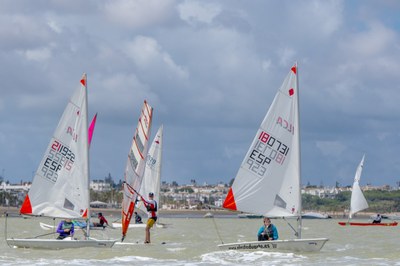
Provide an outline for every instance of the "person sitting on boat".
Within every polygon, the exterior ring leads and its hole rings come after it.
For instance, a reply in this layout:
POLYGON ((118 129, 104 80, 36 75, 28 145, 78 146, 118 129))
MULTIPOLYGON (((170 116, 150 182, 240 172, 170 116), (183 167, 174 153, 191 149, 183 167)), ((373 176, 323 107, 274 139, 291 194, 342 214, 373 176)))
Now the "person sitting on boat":
POLYGON ((74 225, 72 221, 72 220, 67 218, 67 219, 64 220, 60 222, 57 228, 57 233, 59 233, 59 237, 58 235, 57 239, 63 239, 69 236, 71 236, 71 238, 74 234, 74 225))
POLYGON ((376 224, 377 223, 381 223, 381 220, 382 218, 380 214, 377 214, 372 223, 376 224))
POLYGON ((107 226, 109 226, 108 222, 101 212, 99 214, 98 212, 99 223, 94 223, 92 224, 96 227, 102 227, 104 228, 106 223, 107 226))
POLYGON ((147 208, 148 212, 148 219, 147 224, 145 230, 145 242, 143 243, 147 244, 150 243, 150 230, 153 226, 157 219, 157 203, 154 199, 154 193, 150 192, 148 196, 149 196, 149 200, 147 202, 143 197, 142 199, 144 206, 147 208))
POLYGON ((136 212, 134 212, 135 216, 135 223, 138 224, 142 224, 143 223, 142 220, 141 216, 136 212))
POLYGON ((270 219, 268 217, 264 217, 263 220, 264 225, 260 227, 260 228, 257 235, 258 237, 258 241, 273 240, 277 240, 278 238, 278 232, 276 226, 272 224, 270 219))

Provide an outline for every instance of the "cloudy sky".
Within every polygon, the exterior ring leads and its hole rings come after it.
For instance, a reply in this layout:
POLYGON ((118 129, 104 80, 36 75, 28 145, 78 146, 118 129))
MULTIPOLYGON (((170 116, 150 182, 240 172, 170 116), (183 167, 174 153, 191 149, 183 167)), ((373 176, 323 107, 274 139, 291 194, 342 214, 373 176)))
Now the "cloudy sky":
POLYGON ((32 1, 2 0, 0 7, 0 174, 10 182, 31 181, 66 104, 84 72, 88 75, 90 117, 99 114, 91 148, 91 179, 102 179, 110 173, 116 181, 122 178, 129 149, 144 98, 154 107, 153 136, 160 125, 164 124, 164 144, 162 180, 182 184, 194 179, 199 183, 228 182, 233 178, 276 92, 294 62, 299 64, 302 158, 302 183, 333 186, 336 181, 343 185, 351 185, 356 168, 365 152, 366 156, 361 184, 395 185, 400 179, 400 2, 395 0, 355 1, 294 1, 194 0, 32 1))

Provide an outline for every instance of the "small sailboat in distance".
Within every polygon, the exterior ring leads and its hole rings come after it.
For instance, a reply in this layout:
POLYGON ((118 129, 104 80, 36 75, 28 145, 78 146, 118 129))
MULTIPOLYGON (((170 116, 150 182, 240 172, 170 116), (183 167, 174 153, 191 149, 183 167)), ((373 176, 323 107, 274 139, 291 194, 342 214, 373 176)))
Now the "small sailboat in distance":
POLYGON ((233 183, 223 204, 223 208, 271 217, 296 217, 298 222, 296 234, 296 239, 266 241, 258 241, 231 243, 218 245, 221 249, 242 250, 253 250, 257 249, 266 250, 319 251, 329 239, 325 238, 311 238, 307 239, 301 238, 301 214, 300 167, 300 139, 299 116, 298 70, 296 63, 291 69, 277 93, 270 108, 261 124, 251 145, 240 167, 233 183))
POLYGON ((365 197, 361 189, 359 184, 363 168, 365 156, 364 154, 360 163, 357 168, 353 183, 351 197, 350 206, 349 217, 347 222, 337 222, 342 226, 397 226, 398 223, 396 221, 389 223, 383 223, 361 222, 350 222, 354 214, 368 208, 369 206, 365 197))

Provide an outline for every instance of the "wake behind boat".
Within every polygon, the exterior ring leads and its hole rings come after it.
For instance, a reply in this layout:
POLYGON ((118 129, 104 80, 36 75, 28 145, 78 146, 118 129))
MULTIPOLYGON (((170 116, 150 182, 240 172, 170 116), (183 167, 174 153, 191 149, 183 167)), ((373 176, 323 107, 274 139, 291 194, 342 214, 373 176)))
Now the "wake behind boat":
POLYGON ((297 63, 291 69, 277 93, 240 167, 233 183, 222 206, 227 209, 271 217, 294 217, 298 220, 296 235, 298 239, 242 242, 218 245, 222 249, 246 250, 265 249, 299 251, 319 251, 329 239, 323 238, 301 239, 301 224, 300 153, 299 106, 298 96, 297 63))

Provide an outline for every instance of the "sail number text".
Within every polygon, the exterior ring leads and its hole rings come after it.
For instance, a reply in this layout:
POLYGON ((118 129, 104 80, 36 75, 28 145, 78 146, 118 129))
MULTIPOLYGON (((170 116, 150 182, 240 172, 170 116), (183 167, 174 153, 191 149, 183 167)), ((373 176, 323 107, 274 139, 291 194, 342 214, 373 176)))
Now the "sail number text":
POLYGON ((262 131, 259 136, 254 146, 254 147, 247 160, 247 163, 250 170, 260 176, 264 176, 267 170, 267 165, 274 161, 279 164, 283 164, 287 155, 289 151, 289 147, 283 143, 266 132, 262 131))
POLYGON ((43 164, 41 171, 44 177, 53 182, 56 182, 58 177, 58 172, 63 168, 69 171, 72 167, 74 163, 75 158, 75 154, 66 146, 65 146, 55 139, 51 146, 47 157, 43 164))

